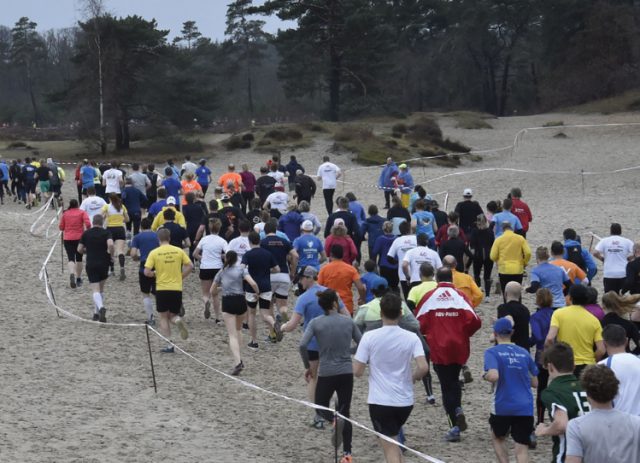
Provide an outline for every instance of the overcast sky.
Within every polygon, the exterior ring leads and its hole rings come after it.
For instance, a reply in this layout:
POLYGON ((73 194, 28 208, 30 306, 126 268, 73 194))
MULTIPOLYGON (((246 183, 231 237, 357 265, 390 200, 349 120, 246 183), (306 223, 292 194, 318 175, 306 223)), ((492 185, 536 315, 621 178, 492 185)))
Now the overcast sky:
MULTIPOLYGON (((224 40, 225 18, 227 6, 230 0, 104 0, 108 11, 117 16, 124 16, 136 14, 147 19, 156 18, 160 29, 170 29, 170 38, 179 34, 183 22, 190 20, 195 20, 202 34, 215 40, 224 40)), ((54 28, 63 28, 72 26, 83 17, 79 11, 80 0, 0 0, 0 24, 11 27, 23 16, 27 16, 38 24, 38 29, 42 31, 54 28)), ((276 32, 278 28, 287 27, 275 16, 264 18, 267 22, 265 29, 269 32, 276 32)), ((256 0, 254 4, 260 4, 264 0, 256 0)))

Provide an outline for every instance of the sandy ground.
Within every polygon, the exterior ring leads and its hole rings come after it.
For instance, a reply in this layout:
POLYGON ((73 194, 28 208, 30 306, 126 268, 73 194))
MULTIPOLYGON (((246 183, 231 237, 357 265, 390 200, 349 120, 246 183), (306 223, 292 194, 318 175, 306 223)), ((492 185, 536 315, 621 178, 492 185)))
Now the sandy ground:
MULTIPOLYGON (((2 326, 5 334, 0 343, 1 396, 0 405, 0 460, 25 462, 206 461, 270 462, 277 461, 333 462, 329 431, 316 431, 307 426, 313 413, 304 407, 246 388, 206 369, 182 355, 160 356, 161 340, 152 338, 159 394, 153 392, 144 329, 88 325, 57 318, 36 275, 52 241, 30 236, 27 229, 35 217, 24 215, 24 207, 10 203, 0 208, 0 249, 2 326)), ((612 175, 586 176, 582 187, 580 171, 604 171, 640 164, 637 152, 639 133, 636 127, 586 129, 565 128, 527 133, 513 156, 506 152, 454 169, 430 167, 413 171, 417 182, 449 173, 485 168, 504 167, 549 172, 545 174, 486 172, 448 178, 427 184, 427 191, 451 191, 449 207, 453 208, 464 187, 472 187, 482 205, 491 199, 504 197, 512 185, 521 187, 535 217, 529 236, 532 247, 550 244, 566 226, 574 226, 585 238, 589 231, 605 236, 610 220, 621 221, 624 235, 635 240, 640 228, 637 215, 633 213, 637 187, 635 171, 612 175), (559 130, 569 136, 565 139, 552 138, 559 130), (572 170, 573 175, 553 173, 572 170)), ((409 446, 448 462, 494 462, 487 421, 490 397, 488 385, 480 380, 483 350, 488 347, 490 324, 499 300, 494 296, 479 308, 484 323, 481 331, 474 337, 470 362, 476 381, 466 386, 463 401, 470 427, 459 444, 447 444, 440 440, 447 427, 442 407, 425 406, 422 387, 416 387, 416 406, 406 427, 409 446)), ((301 332, 293 332, 277 345, 262 343, 259 352, 243 351, 246 368, 241 378, 298 399, 306 396, 302 365, 296 348, 301 332)), ((455 129, 452 119, 440 120, 446 135, 460 140, 478 150, 511 144, 518 129, 540 125, 551 120, 578 123, 640 122, 640 115, 585 116, 553 114, 491 121, 496 129, 477 131, 455 129)), ((187 279, 185 302, 190 339, 180 345, 201 359, 226 371, 231 367, 224 328, 203 319, 196 275, 187 279)), ((141 322, 144 318, 134 262, 127 262, 128 279, 123 283, 110 278, 105 292, 110 322, 141 322)), ((60 253, 56 250, 49 268, 58 304, 82 316, 90 317, 91 298, 87 287, 72 291, 60 269, 60 253)), ((365 206, 373 202, 381 204, 382 194, 365 185, 376 183, 378 169, 349 171, 345 191, 353 190, 365 206)), ((354 431, 354 455, 356 462, 379 462, 383 459, 374 437, 358 429, 354 431)), ((366 379, 356 380, 352 410, 353 418, 369 426, 366 379)), ((210 161, 218 175, 229 161, 248 162, 255 167, 267 157, 248 152, 229 155, 214 155, 210 161)), ((330 144, 320 141, 309 149, 295 154, 313 172, 330 144)), ((549 461, 550 442, 542 440, 531 461, 549 461)), ((332 157, 344 169, 356 167, 345 155, 332 157)), ((322 200, 315 200, 313 210, 324 218, 322 200)), ((71 197, 73 185, 65 186, 66 198, 71 197)), ((533 308, 530 296, 524 299, 533 308)), ((421 461, 409 456, 406 461, 421 461)))

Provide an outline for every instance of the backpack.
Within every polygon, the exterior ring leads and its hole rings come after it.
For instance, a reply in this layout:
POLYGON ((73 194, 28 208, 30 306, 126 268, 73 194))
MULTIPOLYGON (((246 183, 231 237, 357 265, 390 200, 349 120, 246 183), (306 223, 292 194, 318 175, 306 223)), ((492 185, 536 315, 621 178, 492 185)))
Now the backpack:
POLYGON ((586 272, 587 268, 586 263, 582 254, 582 250, 581 245, 577 244, 575 245, 567 246, 565 247, 567 254, 567 260, 575 264, 579 267, 586 272))

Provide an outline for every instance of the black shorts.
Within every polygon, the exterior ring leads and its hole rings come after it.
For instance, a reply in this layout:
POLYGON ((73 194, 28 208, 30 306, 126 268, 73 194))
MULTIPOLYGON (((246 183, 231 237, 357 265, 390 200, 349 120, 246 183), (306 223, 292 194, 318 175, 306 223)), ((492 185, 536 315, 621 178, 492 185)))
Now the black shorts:
POLYGON ((35 181, 29 181, 25 183, 25 188, 26 192, 31 194, 35 194, 36 190, 36 185, 35 181))
POLYGON ((109 267, 108 263, 103 265, 87 265, 86 270, 87 276, 90 283, 98 283, 107 279, 108 277, 109 267))
POLYGON ((530 438, 531 434, 534 430, 534 416, 507 416, 490 414, 489 423, 495 436, 499 438, 503 438, 510 434, 514 441, 519 444, 526 445, 530 444, 530 438))
POLYGON ((199 279, 203 281, 209 281, 214 280, 215 277, 220 270, 221 269, 202 269, 202 267, 199 271, 199 279))
POLYGON ((182 304, 182 291, 160 290, 162 291, 156 291, 156 299, 157 311, 160 313, 165 312, 169 312, 173 314, 179 315, 182 304))
POLYGON ((139 286, 142 293, 148 294, 150 293, 155 294, 155 277, 147 277, 141 270, 139 273, 139 286))
POLYGON ((125 228, 120 226, 118 227, 107 227, 107 230, 111 233, 111 237, 114 242, 118 240, 126 240, 126 237, 125 228))
POLYGON ((56 195, 60 195, 61 193, 61 185, 59 184, 55 184, 51 185, 51 191, 56 195))
POLYGON ((311 361, 318 361, 319 359, 319 351, 312 350, 308 350, 308 360, 311 361))
POLYGON ((66 252, 67 256, 69 262, 82 262, 83 258, 83 255, 77 252, 78 245, 80 240, 64 240, 64 248, 66 252))
POLYGON ((389 406, 374 404, 369 404, 369 414, 375 431, 389 437, 393 437, 398 435, 402 426, 404 425, 411 413, 413 406, 399 407, 389 406))
POLYGON ((240 315, 244 314, 247 310, 247 306, 246 301, 244 294, 242 295, 238 295, 222 296, 222 312, 227 313, 233 315, 240 315))

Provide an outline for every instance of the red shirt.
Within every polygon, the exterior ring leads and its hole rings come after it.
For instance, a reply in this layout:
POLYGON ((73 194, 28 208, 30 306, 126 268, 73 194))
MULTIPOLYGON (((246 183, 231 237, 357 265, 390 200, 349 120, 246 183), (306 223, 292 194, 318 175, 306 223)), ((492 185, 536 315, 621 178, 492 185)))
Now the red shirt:
POLYGON ((59 223, 59 228, 63 233, 63 239, 66 241, 71 241, 80 240, 81 237, 84 231, 92 227, 88 215, 85 211, 78 208, 71 208, 64 212, 59 223))
POLYGON ((326 238, 325 243, 325 251, 328 257, 330 254, 330 250, 333 245, 339 245, 343 248, 344 252, 342 260, 347 264, 352 265, 357 258, 357 250, 353 241, 349 236, 339 237, 331 235, 326 238))
POLYGON ((255 190, 256 179, 253 173, 249 171, 242 171, 240 174, 244 187, 244 191, 248 193, 253 193, 255 190))
POLYGON ((525 233, 528 231, 529 225, 533 218, 530 210, 527 204, 522 201, 523 200, 512 198, 512 207, 511 212, 518 217, 522 225, 522 228, 525 233))
MULTIPOLYGON (((449 239, 448 234, 448 229, 451 224, 446 224, 441 226, 437 231, 435 238, 435 242, 437 247, 445 243, 449 239)), ((459 226, 459 237, 465 244, 469 244, 467 238, 463 230, 459 226)))
POLYGON ((481 321, 473 309, 469 301, 463 293, 455 288, 452 283, 440 283, 436 288, 424 295, 416 307, 415 314, 420 326, 420 331, 425 337, 430 350, 430 358, 433 364, 447 365, 454 364, 465 365, 470 355, 470 338, 481 326, 481 321))

